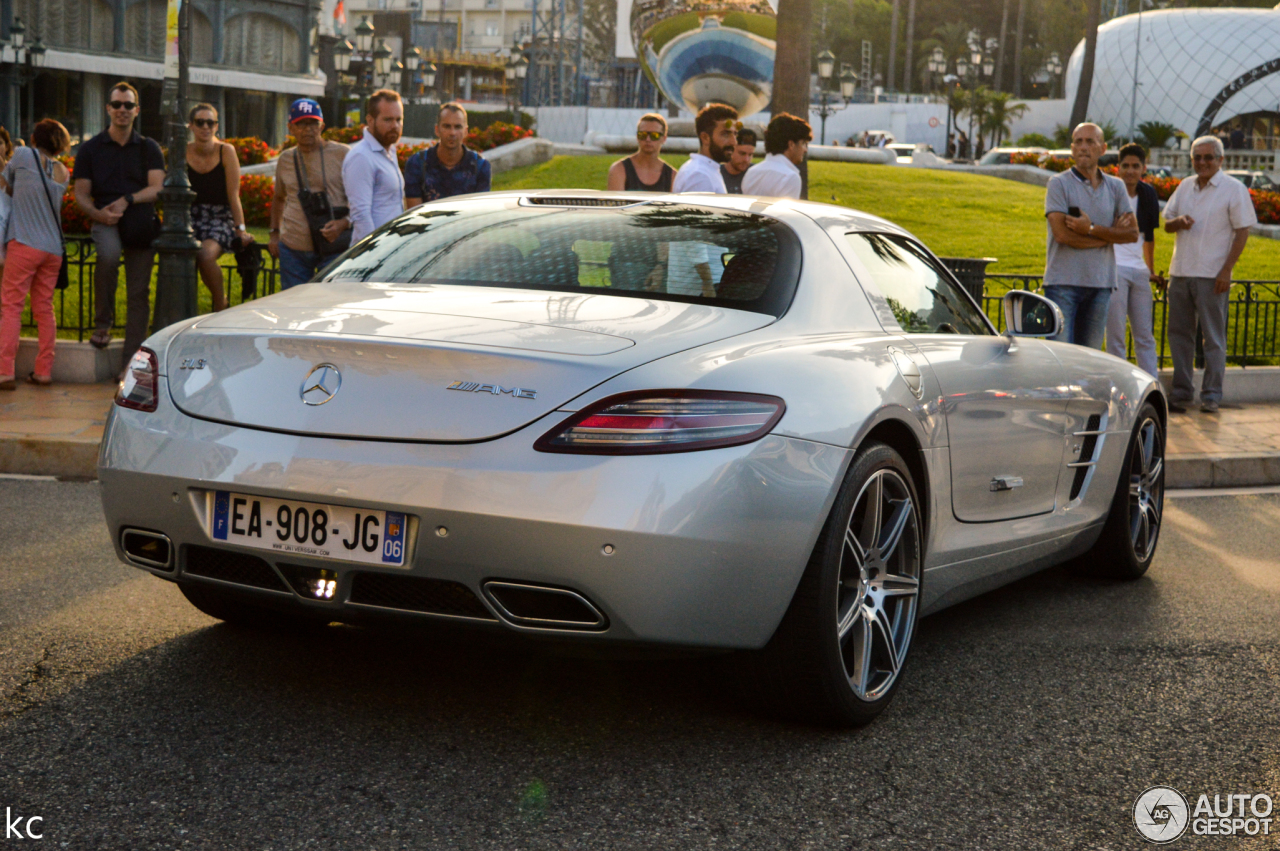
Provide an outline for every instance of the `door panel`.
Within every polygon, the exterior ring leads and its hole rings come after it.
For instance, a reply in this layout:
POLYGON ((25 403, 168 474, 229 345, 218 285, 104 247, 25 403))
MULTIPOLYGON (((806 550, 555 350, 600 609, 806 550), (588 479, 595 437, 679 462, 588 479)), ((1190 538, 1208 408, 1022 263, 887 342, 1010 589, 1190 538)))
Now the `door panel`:
POLYGON ((1068 390, 1063 384, 1061 367, 1048 347, 1036 339, 1019 339, 1010 344, 1009 338, 948 335, 911 335, 911 341, 930 364, 941 387, 950 447, 953 513, 962 522, 991 522, 1048 513, 1054 509, 1067 419, 1068 390))

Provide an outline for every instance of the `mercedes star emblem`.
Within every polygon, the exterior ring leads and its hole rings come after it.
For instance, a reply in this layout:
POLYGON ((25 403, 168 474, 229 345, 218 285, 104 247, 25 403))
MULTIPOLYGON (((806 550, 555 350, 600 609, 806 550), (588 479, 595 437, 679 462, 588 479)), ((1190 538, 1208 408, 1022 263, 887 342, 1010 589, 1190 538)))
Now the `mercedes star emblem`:
POLYGON ((303 402, 308 405, 315 406, 321 405, 331 400, 341 387, 341 375, 338 369, 331 364, 324 363, 316 366, 308 373, 301 385, 300 395, 303 402))

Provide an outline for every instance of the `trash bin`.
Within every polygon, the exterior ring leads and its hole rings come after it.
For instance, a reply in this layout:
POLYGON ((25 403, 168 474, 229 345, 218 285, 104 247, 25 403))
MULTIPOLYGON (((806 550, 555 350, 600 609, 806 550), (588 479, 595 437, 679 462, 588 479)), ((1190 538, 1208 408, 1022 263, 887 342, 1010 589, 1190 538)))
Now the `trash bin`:
POLYGON ((940 257, 940 259, 955 276, 959 282, 973 297, 981 308, 985 284, 986 266, 997 261, 997 258, 964 258, 940 257))

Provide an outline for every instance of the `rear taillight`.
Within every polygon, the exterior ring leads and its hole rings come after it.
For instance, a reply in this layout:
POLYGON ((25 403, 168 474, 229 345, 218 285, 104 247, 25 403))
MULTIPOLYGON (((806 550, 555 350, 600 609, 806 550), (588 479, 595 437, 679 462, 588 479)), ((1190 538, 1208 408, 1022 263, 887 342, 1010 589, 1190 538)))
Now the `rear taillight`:
POLYGON ((690 451, 748 443, 764 437, 785 412, 784 400, 772 396, 714 391, 668 390, 634 392, 610 397, 575 414, 539 439, 534 445, 537 451, 594 454, 646 454, 690 451))
POLYGON ((116 404, 128 408, 149 412, 156 411, 158 402, 158 359, 155 353, 149 349, 142 347, 133 356, 126 370, 115 397, 116 404))

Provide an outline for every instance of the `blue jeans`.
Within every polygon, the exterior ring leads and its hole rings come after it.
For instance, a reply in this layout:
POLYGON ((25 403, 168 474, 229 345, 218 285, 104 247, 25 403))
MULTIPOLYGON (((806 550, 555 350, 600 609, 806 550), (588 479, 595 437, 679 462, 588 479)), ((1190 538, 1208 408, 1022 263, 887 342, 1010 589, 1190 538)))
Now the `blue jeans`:
POLYGON ((297 251, 289 248, 281 242, 279 246, 279 270, 281 291, 309 281, 323 268, 328 265, 328 260, 315 252, 297 251))
POLYGON ((1043 288, 1045 296, 1056 303, 1063 313, 1064 327, 1058 335, 1050 339, 1061 342, 1072 343, 1102 350, 1106 335, 1111 290, 1105 288, 1056 285, 1047 285, 1043 288))

